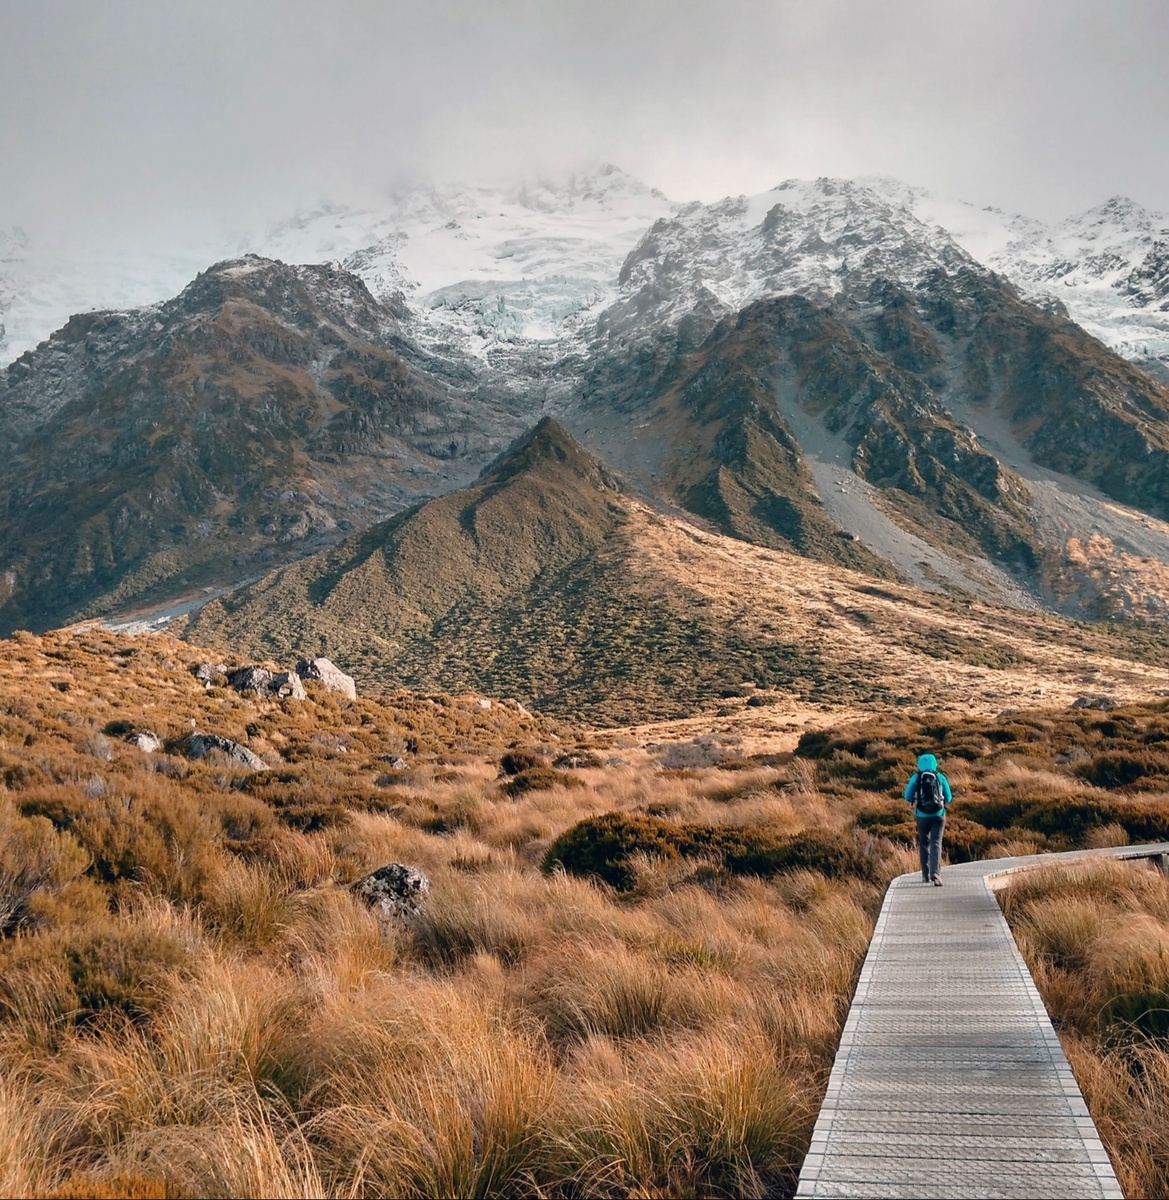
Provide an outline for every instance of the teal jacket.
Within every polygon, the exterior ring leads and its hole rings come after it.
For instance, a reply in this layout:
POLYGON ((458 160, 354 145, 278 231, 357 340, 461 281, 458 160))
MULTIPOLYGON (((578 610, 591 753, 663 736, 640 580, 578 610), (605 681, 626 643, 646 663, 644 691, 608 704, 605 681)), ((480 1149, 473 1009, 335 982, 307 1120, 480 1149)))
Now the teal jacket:
MULTIPOLYGON (((936 757, 932 754, 925 753, 919 756, 917 762, 917 769, 911 776, 905 789, 904 797, 907 802, 911 800, 913 794, 913 790, 919 775, 923 771, 932 771, 936 773, 940 784, 944 805, 948 807, 953 799, 952 790, 946 776, 937 769, 938 765, 936 757)), ((925 814, 920 812, 915 809, 915 816, 920 817, 931 816, 937 814, 925 814)))

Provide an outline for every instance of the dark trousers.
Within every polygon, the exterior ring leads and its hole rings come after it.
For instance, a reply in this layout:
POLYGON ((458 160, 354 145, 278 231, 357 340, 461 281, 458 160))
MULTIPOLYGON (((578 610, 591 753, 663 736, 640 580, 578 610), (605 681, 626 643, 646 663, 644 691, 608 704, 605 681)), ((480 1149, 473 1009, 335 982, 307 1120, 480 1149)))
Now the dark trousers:
POLYGON ((920 862, 923 878, 928 882, 939 875, 941 852, 945 819, 945 812, 932 816, 917 816, 916 821, 920 862))

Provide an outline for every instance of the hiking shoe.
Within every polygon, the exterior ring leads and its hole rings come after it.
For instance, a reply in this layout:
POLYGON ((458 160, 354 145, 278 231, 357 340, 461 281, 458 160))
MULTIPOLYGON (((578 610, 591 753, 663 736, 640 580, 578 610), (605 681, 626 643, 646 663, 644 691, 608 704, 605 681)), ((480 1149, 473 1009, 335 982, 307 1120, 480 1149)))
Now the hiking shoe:
POLYGON ((942 881, 939 876, 934 876, 931 881, 934 886, 939 887, 943 886, 942 881))

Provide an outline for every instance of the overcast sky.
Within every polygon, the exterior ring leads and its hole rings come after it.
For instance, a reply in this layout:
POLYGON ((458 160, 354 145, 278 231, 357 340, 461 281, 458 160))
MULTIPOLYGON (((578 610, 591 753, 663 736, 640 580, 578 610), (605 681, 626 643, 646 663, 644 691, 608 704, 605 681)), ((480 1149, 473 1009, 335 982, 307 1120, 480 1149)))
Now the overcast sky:
POLYGON ((1120 193, 1169 211, 1169 0, 503 0, 0 0, 0 226, 170 232, 281 215, 319 198, 352 198, 423 176, 496 180, 612 160, 680 200, 763 190, 786 177, 883 173, 950 195, 1054 218, 1120 193))

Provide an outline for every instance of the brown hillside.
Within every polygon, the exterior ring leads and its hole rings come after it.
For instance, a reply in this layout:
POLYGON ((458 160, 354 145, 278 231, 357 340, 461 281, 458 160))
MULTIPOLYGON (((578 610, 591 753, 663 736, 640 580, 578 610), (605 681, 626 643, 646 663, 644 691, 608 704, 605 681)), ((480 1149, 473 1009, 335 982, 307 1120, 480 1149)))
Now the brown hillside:
POLYGON ((191 622, 187 635, 197 642, 280 659, 311 651, 332 656, 370 687, 411 686, 514 696, 552 713, 622 725, 683 716, 753 690, 805 703, 851 708, 897 705, 970 707, 984 712, 1039 695, 1069 700, 1090 686, 1135 700, 1165 685, 1166 647, 1154 636, 1074 625, 1056 618, 941 597, 704 531, 637 501, 553 422, 547 420, 518 443, 475 487, 430 502, 330 551, 289 567, 207 605, 191 622))

